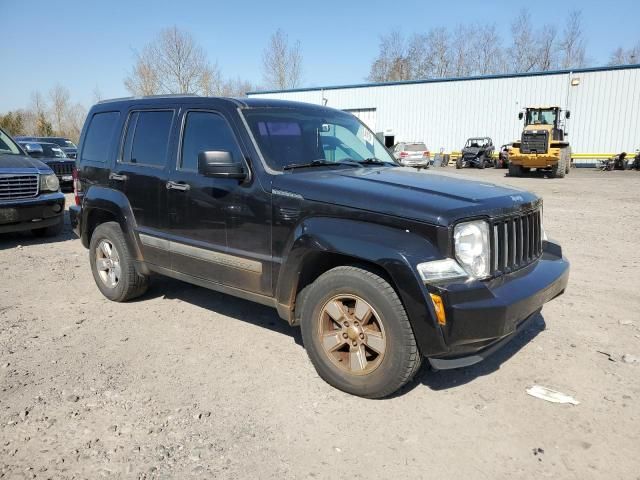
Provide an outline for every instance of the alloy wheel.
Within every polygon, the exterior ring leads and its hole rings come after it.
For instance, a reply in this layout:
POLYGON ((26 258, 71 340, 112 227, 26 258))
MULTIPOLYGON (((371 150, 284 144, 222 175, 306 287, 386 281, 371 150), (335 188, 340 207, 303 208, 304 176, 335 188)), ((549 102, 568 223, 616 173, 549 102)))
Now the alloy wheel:
POLYGON ((355 295, 341 294, 330 299, 323 307, 320 314, 318 333, 324 352, 333 363, 344 372, 354 375, 366 375, 375 370, 381 363, 386 351, 386 338, 383 324, 378 314, 371 305, 361 298, 355 295))
POLYGON ((113 243, 106 239, 101 240, 96 249, 96 266, 100 279, 107 287, 112 288, 116 287, 121 277, 121 272, 120 259, 117 250, 114 248, 113 243))

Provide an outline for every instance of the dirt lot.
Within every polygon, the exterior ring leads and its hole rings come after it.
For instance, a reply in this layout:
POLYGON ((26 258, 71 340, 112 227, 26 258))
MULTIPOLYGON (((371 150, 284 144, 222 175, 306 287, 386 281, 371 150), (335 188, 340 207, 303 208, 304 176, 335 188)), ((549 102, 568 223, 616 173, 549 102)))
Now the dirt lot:
POLYGON ((103 298, 93 283, 86 251, 68 229, 63 236, 47 242, 25 235, 0 235, 0 478, 307 478, 506 478, 640 479, 640 364, 633 361, 640 356, 640 256, 637 239, 640 228, 640 173, 575 170, 564 180, 506 179, 503 170, 465 170, 465 175, 533 190, 545 198, 545 227, 551 236, 561 241, 573 268, 568 292, 545 307, 538 322, 493 358, 478 366, 454 371, 431 372, 424 367, 414 382, 392 399, 373 401, 352 397, 331 388, 318 377, 307 358, 298 331, 281 323, 274 310, 173 280, 158 278, 143 299, 127 304, 114 304, 103 298), (524 390, 537 383, 572 395, 581 402, 578 406, 553 404, 528 396, 524 390))

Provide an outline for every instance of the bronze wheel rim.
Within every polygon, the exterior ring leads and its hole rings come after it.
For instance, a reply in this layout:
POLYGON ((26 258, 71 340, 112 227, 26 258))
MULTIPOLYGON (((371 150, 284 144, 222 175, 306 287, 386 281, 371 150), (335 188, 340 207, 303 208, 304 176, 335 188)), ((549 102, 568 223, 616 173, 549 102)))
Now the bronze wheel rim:
POLYGON ((386 349, 386 337, 383 324, 378 314, 372 306, 363 299, 355 295, 343 294, 333 297, 324 305, 320 313, 318 328, 319 339, 325 353, 332 363, 343 371, 352 375, 366 375, 374 371, 381 363, 384 357, 386 349))

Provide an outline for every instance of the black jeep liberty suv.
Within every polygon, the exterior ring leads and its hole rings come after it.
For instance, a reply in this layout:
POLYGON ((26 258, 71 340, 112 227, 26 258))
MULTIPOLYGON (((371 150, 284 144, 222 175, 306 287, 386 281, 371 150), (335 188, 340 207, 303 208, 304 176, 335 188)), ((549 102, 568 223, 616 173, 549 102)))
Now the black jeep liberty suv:
POLYGON ((531 193, 433 172, 420 172, 399 166, 373 133, 351 114, 329 108, 287 101, 165 96, 105 101, 92 107, 81 135, 77 164, 76 205, 70 208, 72 226, 90 252, 90 264, 97 286, 108 299, 121 302, 143 294, 150 274, 161 274, 274 307, 285 321, 301 327, 304 344, 319 375, 333 386, 350 393, 371 398, 387 396, 411 379, 425 357, 437 370, 476 364, 509 340, 550 300, 565 292, 570 268, 559 245, 548 240, 542 227, 542 200, 531 193))

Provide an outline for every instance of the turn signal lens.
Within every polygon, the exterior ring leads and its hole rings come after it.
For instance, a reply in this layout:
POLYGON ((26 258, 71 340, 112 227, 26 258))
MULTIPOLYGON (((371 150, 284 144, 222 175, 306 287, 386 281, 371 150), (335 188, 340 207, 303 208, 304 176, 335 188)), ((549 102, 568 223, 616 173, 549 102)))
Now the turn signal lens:
POLYGON ((446 325, 446 318, 443 300, 439 295, 430 292, 430 296, 432 300, 434 307, 438 324, 443 326, 446 325))

